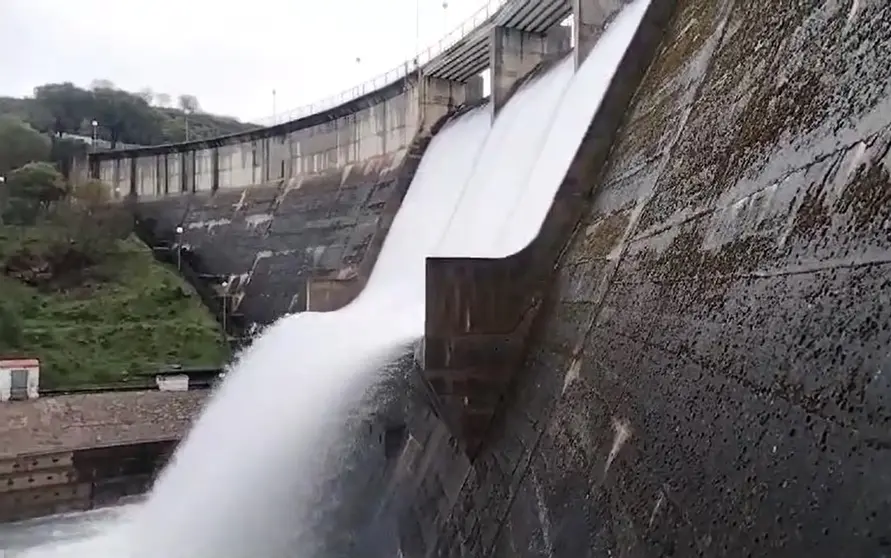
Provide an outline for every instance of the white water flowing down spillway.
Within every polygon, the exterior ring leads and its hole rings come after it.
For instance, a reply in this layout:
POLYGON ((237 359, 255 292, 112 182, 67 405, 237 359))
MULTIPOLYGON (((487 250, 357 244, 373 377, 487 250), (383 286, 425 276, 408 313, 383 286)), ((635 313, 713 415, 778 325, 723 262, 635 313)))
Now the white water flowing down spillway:
POLYGON ((296 314, 273 324, 241 357, 158 480, 149 498, 99 535, 82 541, 34 549, 27 556, 95 558, 316 558, 304 544, 315 528, 313 509, 326 498, 315 481, 331 467, 331 436, 375 379, 375 372, 403 353, 424 334, 424 258, 435 254, 501 258, 524 247, 536 234, 649 2, 638 0, 622 10, 577 72, 570 56, 518 90, 493 123, 489 106, 475 109, 447 124, 431 141, 388 236, 367 287, 354 303, 337 312, 296 314))

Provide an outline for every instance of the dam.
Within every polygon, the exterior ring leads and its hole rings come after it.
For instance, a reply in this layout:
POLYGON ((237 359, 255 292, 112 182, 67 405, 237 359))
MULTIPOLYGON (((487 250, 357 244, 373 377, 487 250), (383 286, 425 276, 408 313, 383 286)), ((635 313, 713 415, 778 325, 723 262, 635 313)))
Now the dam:
POLYGON ((618 17, 639 3, 560 2, 547 23, 538 3, 511 3, 484 26, 494 89, 488 102, 478 98, 477 67, 447 73, 474 36, 395 83, 326 113, 238 137, 90 156, 89 172, 115 185, 133 206, 148 242, 179 254, 220 310, 246 329, 294 311, 340 309, 371 285, 385 243, 402 241, 396 224, 434 156, 444 149, 457 160, 479 157, 479 163, 455 165, 454 190, 434 181, 464 216, 423 265, 423 343, 410 362, 400 436, 381 464, 402 556, 884 555, 891 541, 888 438, 888 284, 891 144, 891 11, 880 2, 827 3, 651 0, 642 11, 573 147, 555 147, 562 132, 585 118, 557 110, 574 92, 539 92, 541 110, 512 110, 530 90, 558 82, 561 71, 579 75, 618 17), (523 189, 556 172, 542 162, 566 157, 553 189, 523 189), (577 31, 571 54, 555 25, 569 14, 577 31), (466 125, 455 146, 434 143, 466 125), (522 222, 541 221, 525 245, 522 222), (518 49, 515 58, 502 56, 511 43, 518 49))

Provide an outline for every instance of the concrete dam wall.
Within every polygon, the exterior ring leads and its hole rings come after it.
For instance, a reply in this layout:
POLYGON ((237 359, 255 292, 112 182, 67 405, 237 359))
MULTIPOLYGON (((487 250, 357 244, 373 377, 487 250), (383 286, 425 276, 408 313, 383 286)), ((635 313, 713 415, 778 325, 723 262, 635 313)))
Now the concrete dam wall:
POLYGON ((417 382, 406 442, 397 468, 399 531, 404 556, 882 556, 891 548, 891 458, 889 451, 889 287, 891 187, 891 8, 884 2, 654 1, 558 194, 540 237, 521 253, 504 260, 428 259, 428 335, 417 382), (491 390, 506 376, 512 379, 504 391, 491 390))
POLYGON ((90 174, 111 185, 120 198, 129 198, 147 239, 156 247, 177 252, 167 260, 187 264, 213 287, 231 320, 240 319, 244 325, 266 324, 289 312, 338 308, 358 293, 370 270, 419 159, 438 123, 451 109, 465 102, 465 88, 480 92, 477 80, 468 85, 413 75, 329 111, 254 132, 197 142, 94 154, 90 160, 90 174), (308 288, 310 277, 317 279, 318 289, 308 288))
MULTIPOLYGON (((882 556, 891 545, 891 459, 888 452, 889 283, 891 192, 891 8, 879 1, 807 2, 752 0, 653 0, 554 201, 538 239, 506 259, 434 258, 427 263, 427 332, 419 362, 401 389, 406 425, 398 452, 388 444, 385 466, 378 455, 358 450, 377 472, 356 466, 356 477, 385 478, 402 556, 557 556, 882 556)), ((244 313, 256 299, 251 320, 262 322, 286 311, 313 307, 298 279, 322 270, 333 293, 361 258, 324 260, 314 247, 362 245, 332 233, 341 189, 389 198, 406 159, 403 146, 393 152, 368 154, 346 188, 340 167, 313 168, 310 175, 256 178, 244 190, 222 188, 217 180, 180 179, 181 189, 160 199, 139 198, 138 211, 169 232, 181 222, 190 251, 240 288, 244 313), (293 195, 290 231, 274 239, 265 216, 293 195), (225 259, 243 250, 238 266, 225 259)), ((580 59, 624 2, 575 1, 580 59)), ((349 235, 386 214, 357 201, 349 235)), ((375 492, 362 482, 339 479, 336 490, 365 496, 375 492)), ((192 147, 168 147, 188 170, 192 147)), ((387 432, 401 432, 395 418, 389 413, 387 432)), ((352 516, 336 526, 368 525, 352 516)))
POLYGON ((186 277, 198 277, 203 286, 195 285, 213 311, 243 328, 269 323, 287 313, 308 310, 335 310, 353 299, 364 286, 430 138, 448 117, 482 100, 482 71, 491 69, 493 117, 521 82, 543 62, 570 49, 570 29, 558 24, 573 12, 579 21, 598 17, 598 3, 586 0, 574 13, 565 0, 530 1, 511 1, 485 19, 471 18, 475 26, 437 55, 423 54, 420 68, 407 63, 404 78, 324 112, 256 131, 203 141, 91 154, 86 169, 91 176, 111 185, 118 199, 132 201, 142 239, 166 254, 165 259, 183 267, 186 277))

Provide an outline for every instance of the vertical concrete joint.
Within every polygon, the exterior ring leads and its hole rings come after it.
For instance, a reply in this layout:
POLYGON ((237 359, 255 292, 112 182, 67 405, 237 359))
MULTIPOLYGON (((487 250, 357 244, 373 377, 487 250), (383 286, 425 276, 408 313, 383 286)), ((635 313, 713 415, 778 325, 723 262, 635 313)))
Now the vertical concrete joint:
POLYGON ((575 36, 574 59, 576 70, 582 65, 610 21, 630 0, 572 0, 572 7, 573 29, 575 36))
POLYGON ((429 131, 432 126, 451 109, 465 102, 465 83, 436 78, 431 76, 421 76, 417 87, 420 106, 418 131, 429 131))
POLYGON ((506 103, 515 88, 515 84, 535 69, 549 52, 549 41, 545 35, 530 33, 506 27, 497 26, 491 31, 490 42, 491 93, 494 118, 506 103))

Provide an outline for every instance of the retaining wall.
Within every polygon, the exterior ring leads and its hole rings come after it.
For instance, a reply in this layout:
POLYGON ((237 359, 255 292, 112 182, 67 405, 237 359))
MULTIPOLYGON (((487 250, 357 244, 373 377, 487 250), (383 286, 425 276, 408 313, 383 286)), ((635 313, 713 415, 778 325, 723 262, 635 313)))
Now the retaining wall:
MULTIPOLYGON (((679 0, 664 40, 638 91, 604 169, 592 162, 582 178, 593 195, 577 199, 584 209, 529 334, 534 340, 514 378, 496 406, 494 420, 468 438, 444 410, 413 418, 401 466, 406 506, 401 510, 400 531, 404 556, 861 556, 886 554, 891 540, 891 461, 889 427, 889 290, 891 179, 891 8, 880 2, 828 3, 721 0, 679 0), (468 452, 467 440, 477 442, 479 450, 468 452)), ((470 274, 452 286, 474 291, 480 276, 470 274)), ((434 410, 442 396, 429 395, 434 410)))
POLYGON ((153 441, 47 453, 25 454, 0 460, 0 521, 13 521, 66 512, 81 511, 117 503, 123 499, 145 493, 151 486, 155 475, 163 466, 175 447, 176 440, 153 441))

